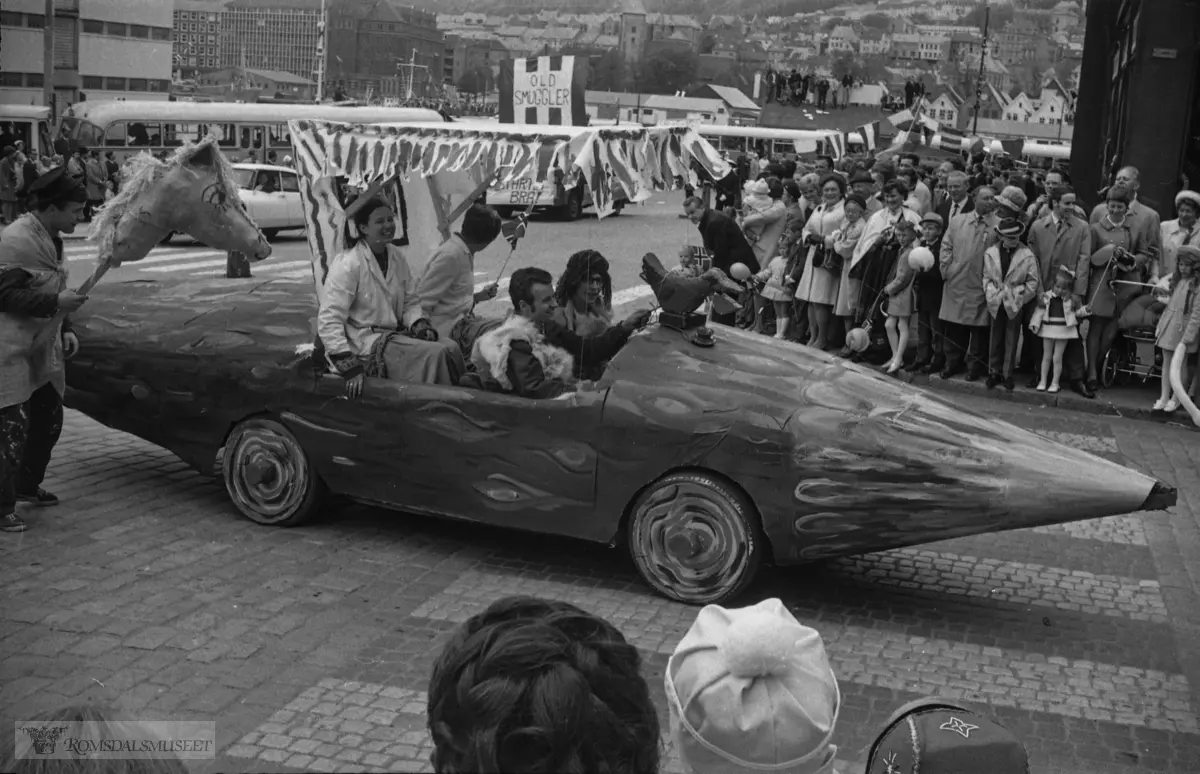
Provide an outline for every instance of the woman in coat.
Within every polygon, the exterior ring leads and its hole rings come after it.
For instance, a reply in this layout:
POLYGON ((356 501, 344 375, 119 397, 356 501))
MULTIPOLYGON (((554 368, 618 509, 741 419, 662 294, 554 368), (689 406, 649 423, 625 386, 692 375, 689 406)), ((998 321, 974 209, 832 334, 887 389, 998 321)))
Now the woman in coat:
POLYGON ((441 341, 423 310, 416 291, 417 281, 400 249, 390 243, 395 235, 395 216, 387 201, 374 197, 354 212, 352 219, 359 232, 358 240, 335 258, 325 283, 325 295, 317 316, 318 335, 330 365, 346 379, 347 397, 354 398, 361 394, 364 376, 380 376, 391 380, 454 385, 466 369, 460 347, 448 337, 441 341))
MULTIPOLYGON (((849 276, 853 255, 859 241, 865 232, 866 223, 864 216, 867 207, 865 199, 857 194, 850 194, 844 202, 844 218, 838 229, 833 246, 834 251, 842 258, 842 269, 833 314, 841 319, 844 332, 849 332, 853 327, 854 317, 858 310, 859 297, 861 292, 861 281, 849 276)), ((848 349, 843 356, 849 356, 848 349)))
POLYGON ((831 314, 837 298, 840 279, 840 265, 835 272, 827 267, 827 261, 821 266, 814 265, 814 258, 819 254, 833 254, 834 235, 845 217, 843 200, 845 196, 846 184, 841 176, 831 175, 823 180, 820 188, 822 203, 816 208, 806 224, 803 234, 805 242, 810 245, 803 272, 794 297, 808 304, 808 317, 810 336, 809 345, 823 350, 827 345, 831 314))

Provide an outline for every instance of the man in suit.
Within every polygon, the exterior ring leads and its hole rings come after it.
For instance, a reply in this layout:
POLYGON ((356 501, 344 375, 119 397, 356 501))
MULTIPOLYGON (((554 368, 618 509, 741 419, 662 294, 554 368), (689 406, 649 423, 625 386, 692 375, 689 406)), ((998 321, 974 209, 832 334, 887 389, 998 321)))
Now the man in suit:
POLYGON ((973 211, 953 217, 942 243, 939 266, 944 279, 943 296, 939 316, 944 326, 946 365, 941 374, 942 378, 948 379, 966 371, 968 381, 978 380, 986 374, 990 317, 983 288, 983 269, 984 253, 996 240, 995 227, 999 222, 994 213, 994 191, 984 185, 976 191, 973 211))
POLYGON ((1049 215, 1052 211, 1052 206, 1050 200, 1050 193, 1056 188, 1071 184, 1064 171, 1056 167, 1046 172, 1043 182, 1043 192, 1028 208, 1026 213, 1031 223, 1049 215))
MULTIPOLYGON (((1157 261, 1161 248, 1160 217, 1157 211, 1147 206, 1138 199, 1138 191, 1140 187, 1140 174, 1137 168, 1128 166, 1119 170, 1114 180, 1113 187, 1121 187, 1129 193, 1131 200, 1128 209, 1129 228, 1141 233, 1142 244, 1148 245, 1150 262, 1157 261)), ((1107 201, 1102 201, 1092 209, 1088 222, 1095 225, 1107 214, 1107 201)))
MULTIPOLYGON (((704 247, 712 256, 712 265, 728 275, 733 264, 741 263, 748 267, 752 274, 757 274, 761 268, 753 250, 736 221, 723 213, 706 207, 700 198, 693 196, 684 200, 684 211, 687 216, 697 227, 701 234, 704 247)), ((713 314, 713 322, 728 325, 735 325, 736 313, 725 314, 713 314)))
MULTIPOLYGON (((1076 215, 1075 209, 1077 200, 1075 190, 1068 186, 1059 186, 1050 192, 1051 213, 1034 222, 1029 231, 1029 247, 1038 259, 1041 281, 1038 294, 1052 287, 1055 276, 1060 267, 1065 267, 1076 274, 1074 293, 1077 301, 1082 304, 1087 290, 1092 242, 1092 233, 1089 225, 1076 215)), ((1085 378, 1083 341, 1078 339, 1069 342, 1064 357, 1064 376, 1071 389, 1087 398, 1095 398, 1094 392, 1088 388, 1085 378)), ((1034 375, 1029 384, 1032 389, 1040 381, 1037 373, 1042 357, 1042 341, 1038 336, 1026 335, 1028 358, 1022 357, 1022 362, 1032 368, 1034 375)), ((1036 308, 1036 300, 1024 306, 1022 324, 1026 331, 1036 308)))
POLYGON ((949 224, 957 215, 974 211, 974 202, 969 195, 969 181, 965 172, 955 169, 947 174, 946 181, 946 195, 935 211, 942 219, 944 223, 949 224))

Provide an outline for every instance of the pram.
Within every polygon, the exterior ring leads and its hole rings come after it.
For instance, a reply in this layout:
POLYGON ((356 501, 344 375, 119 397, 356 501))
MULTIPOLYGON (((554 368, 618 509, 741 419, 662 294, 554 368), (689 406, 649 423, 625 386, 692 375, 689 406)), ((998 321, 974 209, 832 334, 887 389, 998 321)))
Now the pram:
POLYGON ((1155 346, 1157 324, 1166 304, 1148 292, 1132 300, 1122 313, 1118 321, 1119 335, 1105 355, 1099 371, 1100 383, 1105 388, 1133 381, 1143 384, 1160 377, 1164 365, 1162 355, 1155 346))

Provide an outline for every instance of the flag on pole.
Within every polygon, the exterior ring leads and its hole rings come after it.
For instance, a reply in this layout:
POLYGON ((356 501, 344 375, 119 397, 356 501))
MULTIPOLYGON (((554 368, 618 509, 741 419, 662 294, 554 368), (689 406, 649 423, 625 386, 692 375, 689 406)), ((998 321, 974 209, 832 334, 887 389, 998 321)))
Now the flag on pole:
POLYGON ((875 151, 879 145, 881 122, 878 120, 862 125, 858 130, 864 144, 868 151, 875 151))
POLYGON ((831 155, 835 160, 839 160, 845 156, 846 142, 846 135, 841 132, 833 132, 826 137, 830 145, 831 155))

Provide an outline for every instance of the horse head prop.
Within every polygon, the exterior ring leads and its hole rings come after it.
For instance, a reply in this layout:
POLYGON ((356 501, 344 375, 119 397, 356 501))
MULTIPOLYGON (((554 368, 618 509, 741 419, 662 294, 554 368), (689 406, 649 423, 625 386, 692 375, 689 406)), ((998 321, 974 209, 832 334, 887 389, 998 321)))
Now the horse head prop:
POLYGON ((171 232, 185 233, 215 249, 243 252, 258 261, 270 256, 271 249, 265 237, 249 216, 240 198, 232 167, 219 151, 215 138, 210 136, 201 141, 181 147, 169 161, 160 161, 146 153, 132 158, 127 164, 120 193, 99 211, 93 224, 90 239, 101 246, 96 272, 80 290, 86 293, 109 267, 142 259, 171 232))

